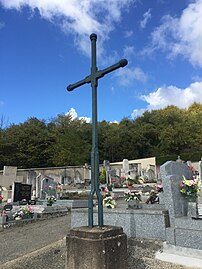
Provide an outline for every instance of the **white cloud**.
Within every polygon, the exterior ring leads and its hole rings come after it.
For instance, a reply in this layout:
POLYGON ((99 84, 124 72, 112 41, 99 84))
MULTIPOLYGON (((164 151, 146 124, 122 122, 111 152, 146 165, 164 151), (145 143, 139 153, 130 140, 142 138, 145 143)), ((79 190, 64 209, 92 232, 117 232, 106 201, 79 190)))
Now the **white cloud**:
POLYGON ((152 8, 148 9, 148 11, 143 14, 143 19, 144 20, 140 21, 140 26, 143 30, 146 26, 146 24, 147 24, 149 19, 151 19, 151 9, 152 8))
POLYGON ((91 118, 89 117, 79 117, 79 120, 81 120, 87 123, 90 123, 91 122, 91 118))
POLYGON ((0 29, 4 28, 5 27, 5 23, 0 21, 0 29))
POLYGON ((67 117, 68 115, 71 116, 72 120, 76 119, 77 117, 78 119, 78 115, 75 109, 73 108, 72 108, 66 113, 65 114, 67 117))
POLYGON ((131 30, 127 30, 129 31, 125 31, 124 34, 125 38, 128 38, 132 36, 133 35, 133 31, 131 30))
POLYGON ((86 122, 89 123, 91 122, 91 118, 87 117, 83 117, 82 115, 82 117, 78 117, 78 115, 75 109, 73 108, 71 108, 66 114, 65 112, 66 117, 67 115, 71 116, 71 119, 74 120, 78 118, 78 119, 86 122))
POLYGON ((120 22, 122 13, 123 11, 127 11, 130 5, 134 3, 135 0, 99 0, 42 0, 44 1, 36 0, 0 0, 0 4, 5 8, 12 9, 16 9, 20 11, 23 7, 27 6, 34 13, 36 8, 42 17, 51 22, 59 25, 64 32, 68 34, 73 34, 76 47, 86 54, 90 55, 89 35, 94 32, 99 36, 99 53, 102 53, 103 49, 101 49, 104 41, 108 38, 109 34, 114 28, 115 23, 120 22))
POLYGON ((131 114, 131 118, 134 119, 142 115, 146 110, 147 109, 134 109, 132 113, 131 114))
POLYGON ((131 68, 125 67, 124 68, 118 69, 115 75, 119 79, 119 83, 123 86, 127 86, 132 85, 132 83, 136 80, 143 82, 146 82, 148 78, 147 74, 146 74, 138 67, 131 68))
POLYGON ((123 57, 129 60, 130 57, 131 59, 131 56, 135 55, 135 50, 134 46, 125 46, 124 50, 123 51, 123 57))
POLYGON ((195 102, 202 103, 202 82, 194 82, 184 89, 178 88, 174 86, 165 86, 157 89, 157 90, 146 95, 141 96, 141 99, 147 102, 148 104, 146 108, 147 109, 133 110, 133 111, 131 115, 133 118, 141 115, 145 110, 149 110, 149 111, 157 109, 165 108, 169 105, 174 105, 180 108, 187 108, 192 104, 195 102))
POLYGON ((174 57, 178 55, 182 55, 189 60, 192 65, 202 67, 202 33, 201 29, 202 21, 202 0, 195 0, 186 7, 183 11, 180 18, 174 18, 168 15, 163 17, 161 25, 155 29, 155 30, 152 34, 153 49, 161 49, 165 51, 168 51, 170 56, 174 57))

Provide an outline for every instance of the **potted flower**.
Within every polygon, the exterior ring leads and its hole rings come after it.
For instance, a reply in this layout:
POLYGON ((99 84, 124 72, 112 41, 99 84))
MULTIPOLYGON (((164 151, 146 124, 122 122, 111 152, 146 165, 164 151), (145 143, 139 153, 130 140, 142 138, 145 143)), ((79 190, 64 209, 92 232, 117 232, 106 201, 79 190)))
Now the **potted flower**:
POLYGON ((102 192, 104 193, 103 200, 103 205, 108 208, 114 208, 116 207, 116 203, 110 192, 109 193, 107 189, 106 189, 102 192))
POLYGON ((193 218, 194 218, 198 219, 199 215, 198 208, 198 199, 197 199, 200 193, 200 178, 198 177, 193 178, 190 180, 186 179, 183 175, 183 179, 180 185, 180 192, 184 198, 188 201, 188 216, 190 216, 193 218))
POLYGON ((156 189, 157 192, 163 192, 163 185, 161 183, 160 185, 156 185, 155 189, 156 189))
POLYGON ((190 180, 186 179, 183 175, 183 179, 180 185, 180 192, 184 198, 185 198, 189 201, 197 202, 196 201, 200 193, 200 178, 198 177, 194 178, 190 180))
POLYGON ((112 196, 106 196, 103 200, 103 205, 108 208, 115 208, 116 207, 116 203, 112 196))
MULTIPOLYGON (((162 204, 163 203, 164 203, 163 186, 162 183, 160 184, 155 186, 155 190, 156 190, 158 194, 157 193, 158 197, 157 199, 156 197, 156 200, 157 202, 162 204)), ((154 200, 155 202, 155 199, 154 200)))
POLYGON ((139 203, 141 200, 141 192, 139 191, 131 191, 124 194, 126 203, 127 201, 128 207, 128 208, 132 207, 137 208, 139 208, 139 203))
POLYGON ((26 206, 22 207, 23 214, 23 218, 27 218, 26 219, 28 218, 32 218, 33 214, 33 208, 31 206, 27 204, 26 206))
POLYGON ((55 196, 51 195, 53 196, 48 197, 47 200, 47 206, 52 206, 52 204, 56 202, 56 200, 55 196))
POLYGON ((128 188, 131 189, 134 183, 134 179, 133 179, 129 177, 127 179, 128 188))

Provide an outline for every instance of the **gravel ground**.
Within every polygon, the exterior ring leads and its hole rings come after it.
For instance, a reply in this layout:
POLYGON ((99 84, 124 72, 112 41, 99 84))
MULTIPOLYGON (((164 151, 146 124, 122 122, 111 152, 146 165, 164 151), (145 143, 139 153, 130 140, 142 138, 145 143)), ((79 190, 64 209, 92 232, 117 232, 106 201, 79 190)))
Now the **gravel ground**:
MULTIPOLYGON (((70 214, 65 216, 43 220, 17 227, 14 226, 6 229, 0 232, 0 265, 0 269, 65 269, 65 237, 70 228, 70 214)), ((130 238, 128 241, 128 269, 178 269, 189 268, 156 260, 154 258, 155 252, 162 249, 162 242, 159 241, 130 238)))
MULTIPOLYGON (((46 256, 48 257, 47 262, 52 263, 55 259, 62 260, 61 255, 62 250, 64 252, 65 243, 64 238, 68 232, 70 228, 70 214, 67 215, 60 217, 54 218, 50 218, 45 220, 41 220, 31 223, 25 224, 21 226, 13 226, 7 229, 3 229, 0 233, 0 264, 1 264, 0 268, 24 268, 28 269, 41 268, 64 268, 62 267, 51 267, 47 264, 46 266, 42 263, 40 267, 40 261, 46 260, 46 256), (28 261, 28 265, 24 267, 25 262, 28 261), (33 265, 36 260, 37 266, 33 265)), ((64 258, 63 263, 64 265, 64 258)))

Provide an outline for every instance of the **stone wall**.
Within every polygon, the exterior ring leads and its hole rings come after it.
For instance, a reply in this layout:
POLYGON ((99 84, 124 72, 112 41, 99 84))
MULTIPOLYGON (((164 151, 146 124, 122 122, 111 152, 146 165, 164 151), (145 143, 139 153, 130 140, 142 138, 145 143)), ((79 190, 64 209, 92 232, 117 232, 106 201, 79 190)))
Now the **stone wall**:
MULTIPOLYGON (((165 232, 165 228, 169 226, 169 222, 168 213, 166 210, 158 209, 145 209, 129 210, 125 208, 121 209, 117 209, 110 210, 112 209, 104 209, 104 225, 110 225, 123 227, 123 231, 129 237, 143 238, 152 239, 165 240, 166 236, 165 232)), ((82 226, 87 226, 88 214, 88 209, 73 209, 71 212, 71 228, 82 226)), ((94 222, 97 226, 97 218, 98 214, 97 211, 97 207, 94 210, 94 222)))

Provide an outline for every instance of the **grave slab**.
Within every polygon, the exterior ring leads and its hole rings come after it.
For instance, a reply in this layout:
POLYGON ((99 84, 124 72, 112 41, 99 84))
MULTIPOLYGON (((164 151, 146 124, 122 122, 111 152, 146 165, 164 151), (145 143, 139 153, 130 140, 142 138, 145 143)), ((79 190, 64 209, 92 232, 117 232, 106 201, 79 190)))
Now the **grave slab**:
POLYGON ((202 268, 202 250, 191 249, 189 248, 184 247, 176 246, 171 245, 165 242, 163 244, 163 252, 157 252, 155 256, 155 258, 159 260, 177 264, 182 265, 188 267, 186 266, 193 268, 202 268))

